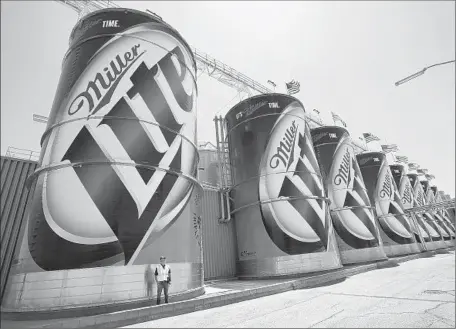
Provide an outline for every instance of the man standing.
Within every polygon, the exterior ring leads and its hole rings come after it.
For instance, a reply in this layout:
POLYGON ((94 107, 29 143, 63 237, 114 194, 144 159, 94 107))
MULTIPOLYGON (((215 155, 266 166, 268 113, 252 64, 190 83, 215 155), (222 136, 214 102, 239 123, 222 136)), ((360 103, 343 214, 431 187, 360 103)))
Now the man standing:
POLYGON ((165 302, 166 303, 168 303, 168 290, 169 286, 171 283, 171 272, 170 268, 166 263, 166 257, 161 255, 160 260, 160 265, 157 265, 157 266, 155 270, 155 279, 157 283, 157 305, 161 304, 160 303, 161 296, 162 290, 164 290, 165 302))

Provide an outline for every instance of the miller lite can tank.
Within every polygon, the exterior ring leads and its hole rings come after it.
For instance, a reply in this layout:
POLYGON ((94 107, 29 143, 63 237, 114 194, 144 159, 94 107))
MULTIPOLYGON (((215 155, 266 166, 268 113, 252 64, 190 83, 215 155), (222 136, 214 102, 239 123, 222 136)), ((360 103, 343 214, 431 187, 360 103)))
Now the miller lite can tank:
POLYGON ((365 152, 357 155, 357 159, 369 196, 372 205, 374 206, 380 229, 380 233, 383 243, 383 247, 387 257, 420 252, 408 220, 404 213, 398 190, 384 152, 365 152))
MULTIPOLYGON (((446 209, 439 205, 436 211, 436 215, 440 221, 444 226, 444 227, 447 232, 451 237, 452 240, 456 239, 455 238, 455 229, 448 216, 446 209)), ((437 189, 437 186, 433 185, 431 187, 434 193, 434 203, 437 205, 443 202, 442 196, 437 189)))
POLYGON ((355 152, 348 132, 344 127, 330 126, 324 126, 310 130, 317 159, 323 179, 325 191, 330 201, 330 211, 342 263, 347 264, 380 260, 388 258, 383 250, 378 228, 361 173, 360 169, 356 160, 355 152))
POLYGON ((233 202, 232 214, 235 220, 238 248, 238 276, 245 278, 288 276, 303 273, 341 268, 341 264, 330 218, 322 179, 313 147, 304 107, 300 101, 293 97, 281 94, 264 94, 247 99, 234 106, 226 116, 227 132, 233 184, 231 191, 233 202))
MULTIPOLYGON (((439 233, 435 227, 429 223, 429 219, 430 215, 425 212, 415 212, 414 214, 418 225, 425 231, 428 233, 428 236, 423 235, 425 243, 426 250, 434 250, 445 247, 445 246, 439 233)), ((419 181, 415 166, 411 164, 408 165, 409 169, 407 175, 412 186, 413 190, 414 207, 421 207, 425 206, 425 198, 423 189, 421 184, 419 181)))
POLYGON ((456 225, 456 214, 455 207, 448 207, 447 210, 447 212, 449 216, 450 221, 454 224, 452 225, 456 225))
MULTIPOLYGON (((398 189, 398 191, 403 208, 405 210, 413 208, 413 189, 409 179, 406 174, 406 167, 402 164, 396 163, 389 166, 395 182, 398 189)), ((417 222, 415 215, 412 213, 406 213, 405 215, 409 223, 409 225, 419 246, 421 251, 425 251, 425 238, 429 238, 428 234, 417 222)))
POLYGON ((62 71, 46 131, 43 136, 39 167, 30 179, 37 182, 28 220, 28 227, 11 282, 26 282, 19 300, 14 288, 6 299, 7 306, 17 309, 55 309, 78 305, 125 303, 150 298, 144 287, 145 271, 159 263, 160 255, 165 255, 172 270, 173 285, 169 287, 170 298, 189 298, 203 294, 202 252, 200 202, 201 188, 196 179, 198 156, 196 145, 196 63, 191 48, 178 32, 159 18, 137 10, 110 8, 94 12, 81 19, 71 33, 69 50, 64 57, 62 71), (52 282, 53 286, 26 285, 28 281, 52 282), (40 298, 39 308, 32 302, 40 298))
MULTIPOLYGON (((443 207, 442 213, 443 213, 445 218, 452 228, 456 232, 454 220, 452 218, 451 211, 452 207, 450 207, 446 206, 448 207, 443 207)), ((440 190, 437 193, 439 197, 438 200, 440 202, 445 202, 451 200, 451 198, 447 198, 447 196, 444 191, 440 190)))
MULTIPOLYGON (((438 227, 441 232, 442 237, 446 246, 453 246, 452 237, 451 238, 452 231, 446 225, 445 221, 440 215, 438 210, 434 208, 429 212, 433 218, 434 222, 438 227)), ((435 205, 435 200, 436 186, 433 186, 430 179, 428 179, 428 175, 424 175, 425 180, 426 178, 427 186, 426 201, 428 205, 435 205)), ((423 181, 420 182, 423 183, 423 181)))
MULTIPOLYGON (((440 237, 440 243, 442 247, 444 247, 449 244, 446 241, 451 239, 450 235, 448 234, 439 222, 435 214, 434 210, 428 210, 423 214, 425 219, 438 233, 440 237)), ((424 173, 420 172, 418 174, 418 179, 423 191, 423 205, 430 205, 434 203, 434 196, 432 190, 431 190, 429 181, 426 178, 424 173)))

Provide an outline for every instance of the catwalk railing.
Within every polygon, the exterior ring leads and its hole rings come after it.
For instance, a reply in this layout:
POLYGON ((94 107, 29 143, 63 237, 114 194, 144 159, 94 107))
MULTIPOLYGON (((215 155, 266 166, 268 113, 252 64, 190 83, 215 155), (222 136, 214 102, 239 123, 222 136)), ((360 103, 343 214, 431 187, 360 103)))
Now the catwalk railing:
POLYGON ((5 155, 7 157, 25 160, 36 161, 38 161, 40 154, 40 152, 30 150, 26 149, 22 149, 13 147, 8 147, 7 151, 5 155))
POLYGON ((455 198, 451 199, 453 200, 449 200, 437 203, 406 209, 403 211, 407 214, 412 213, 416 214, 417 212, 418 214, 428 212, 432 212, 436 211, 455 207, 455 198))

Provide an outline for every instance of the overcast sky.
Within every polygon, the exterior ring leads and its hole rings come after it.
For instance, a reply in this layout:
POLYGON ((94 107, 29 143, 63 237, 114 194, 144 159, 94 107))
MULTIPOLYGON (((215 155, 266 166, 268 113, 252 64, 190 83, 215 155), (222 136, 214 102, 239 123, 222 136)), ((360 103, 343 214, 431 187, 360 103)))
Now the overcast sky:
MULTIPOLYGON (((284 83, 294 79, 301 83, 301 91, 297 96, 308 110, 315 108, 321 111, 323 119, 330 123, 330 111, 337 113, 345 120, 352 135, 358 136, 363 132, 371 132, 382 138, 382 142, 399 144, 401 155, 406 155, 435 174, 438 187, 455 196, 455 65, 451 64, 430 69, 422 76, 399 87, 394 87, 394 82, 431 64, 455 59, 455 1, 320 2, 302 1, 237 2, 219 1, 190 2, 166 1, 161 2, 117 1, 119 5, 139 9, 149 8, 178 30, 189 43, 263 84, 270 80, 276 83, 278 92, 285 92, 284 83)), ((1 1, 1 149, 3 155, 9 146, 39 151, 39 139, 46 125, 32 121, 32 113, 48 116, 60 73, 62 58, 67 49, 69 34, 77 19, 77 14, 70 8, 52 1, 1 1)), ((223 114, 239 100, 236 91, 204 75, 199 78, 198 137, 199 141, 214 141, 213 117, 216 113, 223 114)))

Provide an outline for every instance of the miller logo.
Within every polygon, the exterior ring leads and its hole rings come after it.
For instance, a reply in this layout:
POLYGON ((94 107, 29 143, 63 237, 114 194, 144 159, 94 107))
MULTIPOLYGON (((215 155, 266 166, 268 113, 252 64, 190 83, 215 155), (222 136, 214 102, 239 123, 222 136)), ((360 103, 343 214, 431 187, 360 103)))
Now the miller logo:
POLYGON ((424 201, 423 190, 420 188, 418 188, 416 194, 416 199, 418 203, 419 206, 424 206, 424 201))
POLYGON ((327 135, 327 133, 326 132, 322 132, 317 134, 316 134, 312 136, 313 142, 315 143, 317 142, 327 135))
POLYGON ((254 112, 268 103, 267 101, 262 101, 262 102, 255 104, 251 105, 242 111, 236 114, 236 119, 238 120, 244 117, 247 117, 253 114, 254 112))
POLYGON ((123 32, 123 36, 110 39, 93 57, 68 94, 67 103, 57 104, 60 108, 60 122, 67 122, 48 133, 42 166, 61 164, 62 169, 42 173, 38 178, 35 197, 29 234, 30 253, 37 265, 46 270, 59 270, 95 266, 101 262, 105 265, 124 263, 129 265, 144 261, 144 255, 150 252, 147 248, 177 220, 191 198, 195 179, 197 161, 196 142, 196 84, 194 76, 196 70, 191 51, 177 38, 160 30, 154 25, 145 24, 135 26, 123 32), (154 40, 161 43, 166 51, 146 41, 138 41, 139 35, 141 40, 154 40), (71 120, 77 114, 86 120, 71 120), (32 234, 38 228, 42 234, 32 234))
POLYGON ((392 180, 389 169, 386 173, 382 189, 380 191, 380 197, 383 198, 389 198, 391 197, 393 192, 392 184, 392 180))
POLYGON ((293 102, 285 108, 276 121, 270 133, 269 138, 260 163, 259 200, 264 225, 272 241, 283 251, 288 254, 298 254, 328 250, 330 222, 325 203, 322 199, 325 195, 323 185, 319 175, 319 168, 313 148, 308 126, 306 125, 304 107, 298 102, 293 102), (283 232, 283 236, 277 235, 279 231, 283 232))
POLYGON ((132 47, 130 51, 124 53, 123 59, 118 55, 116 55, 115 59, 110 61, 109 65, 105 66, 102 72, 97 72, 93 80, 89 81, 84 91, 77 95, 68 108, 68 114, 72 115, 80 111, 85 104, 87 107, 87 112, 90 114, 95 114, 100 108, 109 103, 114 92, 119 82, 128 70, 146 51, 145 50, 139 53, 140 43, 132 47))
POLYGON ((390 239, 399 244, 408 244, 413 243, 413 238, 409 221, 404 212, 398 189, 392 175, 391 170, 384 157, 378 174, 377 182, 378 188, 378 193, 375 199, 375 205, 377 212, 378 220, 383 231, 390 239))
POLYGON ((281 163, 284 167, 287 171, 294 160, 294 151, 295 143, 298 127, 293 120, 291 126, 285 131, 284 136, 282 140, 277 148, 277 152, 271 157, 270 164, 271 169, 277 168, 281 163))
POLYGON ((407 204, 407 205, 412 204, 412 188, 410 184, 406 181, 402 197, 402 201, 404 205, 407 204))
POLYGON ((352 158, 348 148, 347 148, 340 166, 338 170, 338 174, 334 177, 334 184, 339 185, 343 182, 347 187, 349 182, 351 181, 351 162, 352 158))

